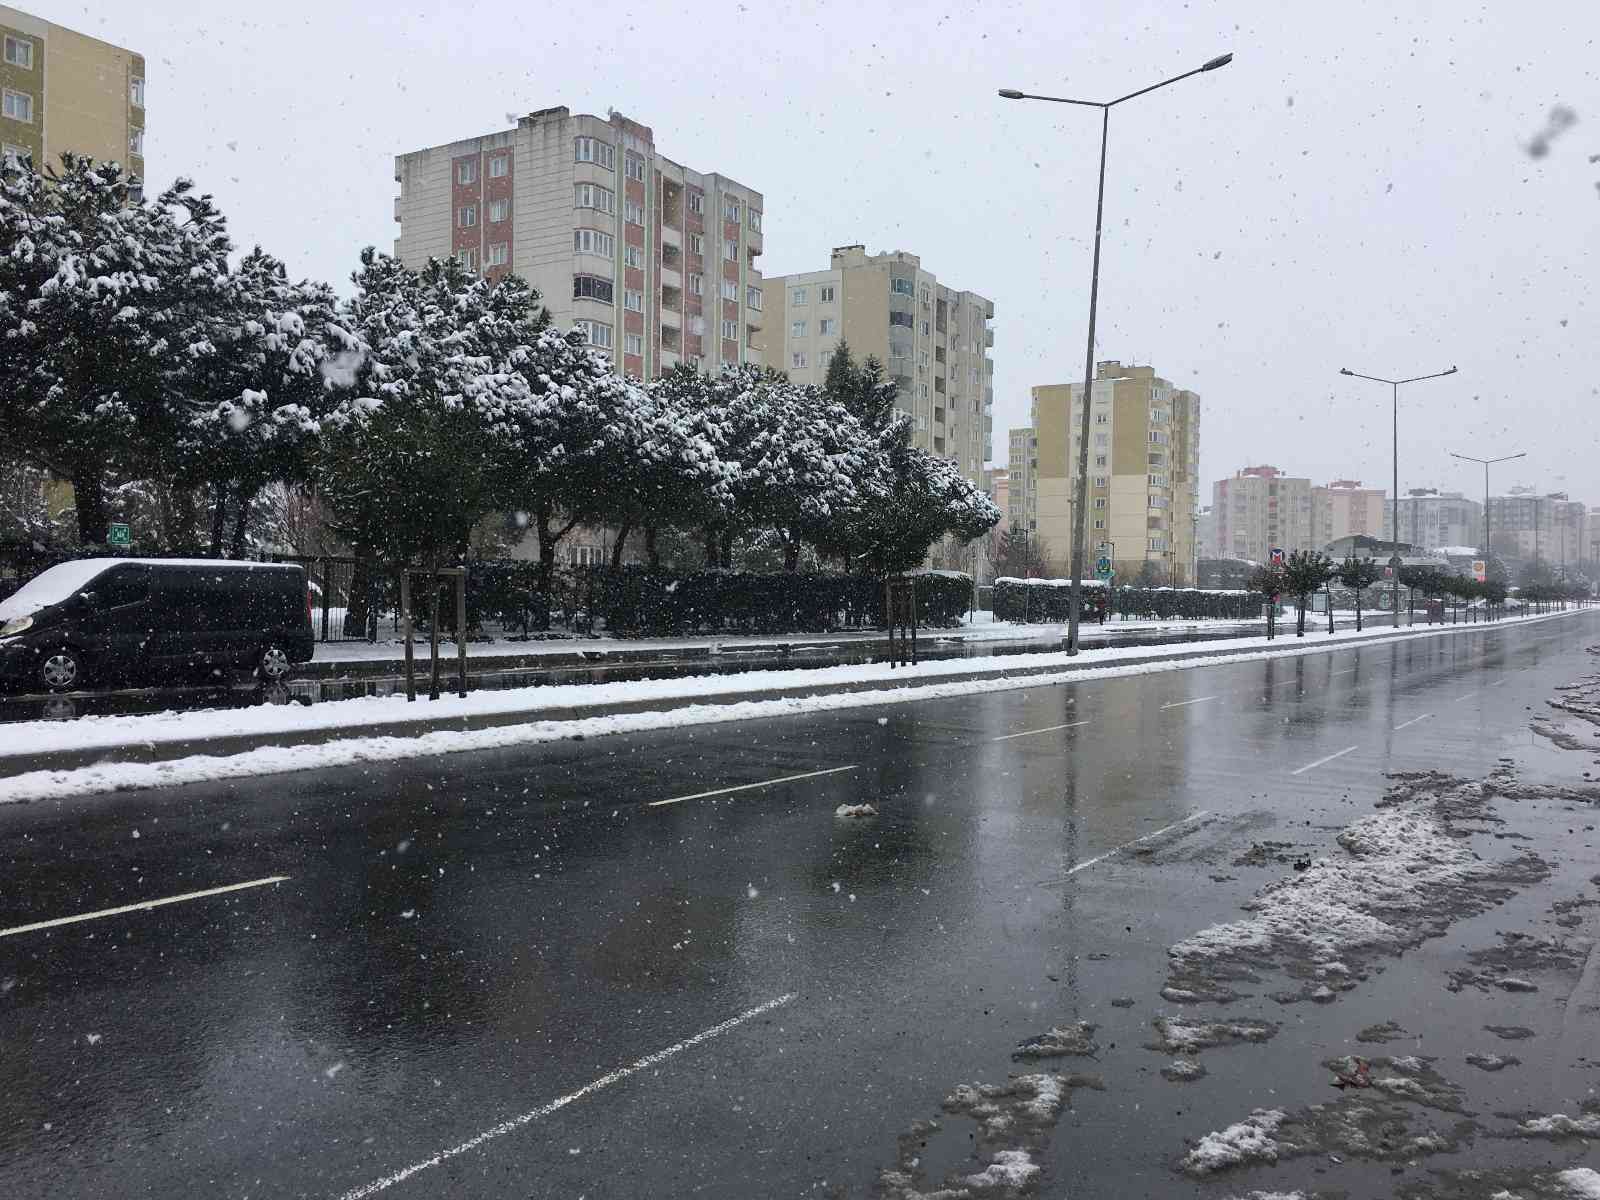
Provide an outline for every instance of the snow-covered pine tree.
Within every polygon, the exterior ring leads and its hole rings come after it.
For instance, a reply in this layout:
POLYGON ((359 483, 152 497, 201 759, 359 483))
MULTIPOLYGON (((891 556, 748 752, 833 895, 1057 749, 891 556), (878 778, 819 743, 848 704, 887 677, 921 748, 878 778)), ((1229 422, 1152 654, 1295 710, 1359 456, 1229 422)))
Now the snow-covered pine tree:
POLYGON ((226 279, 228 244, 224 222, 209 196, 195 194, 191 182, 181 179, 154 200, 134 199, 136 183, 116 164, 65 153, 60 167, 41 174, 28 165, 9 161, 0 170, 0 423, 13 432, 24 457, 73 483, 81 543, 104 544, 108 528, 107 482, 114 472, 125 478, 171 478, 178 435, 187 423, 188 372, 204 337, 199 318, 216 307, 226 279))

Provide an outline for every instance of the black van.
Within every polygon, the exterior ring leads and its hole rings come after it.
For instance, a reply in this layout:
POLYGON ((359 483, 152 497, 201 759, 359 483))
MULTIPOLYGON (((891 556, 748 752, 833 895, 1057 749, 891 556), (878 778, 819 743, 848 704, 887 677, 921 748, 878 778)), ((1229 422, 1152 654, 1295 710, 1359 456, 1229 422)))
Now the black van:
POLYGON ((223 560, 98 558, 70 561, 48 569, 0 603, 0 681, 24 687, 63 691, 117 682, 217 677, 229 670, 249 669, 268 682, 284 679, 293 665, 313 658, 314 641, 306 576, 300 566, 223 560))

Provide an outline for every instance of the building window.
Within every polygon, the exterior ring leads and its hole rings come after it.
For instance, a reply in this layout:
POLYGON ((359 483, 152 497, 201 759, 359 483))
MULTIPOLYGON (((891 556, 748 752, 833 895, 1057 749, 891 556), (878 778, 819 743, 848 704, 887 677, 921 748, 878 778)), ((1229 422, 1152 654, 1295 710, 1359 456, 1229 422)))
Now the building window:
POLYGON ((835 286, 827 285, 819 287, 819 303, 832 303, 835 299, 835 286))
POLYGON ((644 222, 644 212, 642 204, 629 200, 625 202, 625 219, 631 223, 642 226, 644 222))
POLYGON ((33 123, 33 99, 31 94, 5 89, 0 99, 0 111, 5 117, 24 123, 33 123))
POLYGON ((574 185, 574 206, 580 208, 589 208, 608 214, 615 214, 615 198, 612 190, 593 184, 581 183, 574 185))
POLYGON ((738 246, 736 241, 730 239, 724 241, 723 255, 724 259, 731 261, 736 261, 738 257, 738 246))
POLYGON ((457 183, 461 185, 469 185, 475 183, 478 177, 478 164, 476 159, 460 161, 457 165, 457 183))
POLYGON ((721 286, 723 299, 736 302, 738 297, 738 284, 734 281, 724 279, 721 286))
POLYGON ((491 244, 487 249, 485 263, 486 267, 503 266, 509 263, 509 244, 502 242, 491 244))
POLYGON ((488 207, 488 220, 492 223, 502 222, 507 218, 509 207, 508 201, 503 199, 492 200, 488 207))
POLYGON ((1093 486, 1097 488, 1103 488, 1108 487, 1108 476, 1095 476, 1093 479, 1093 486))
POLYGON ((792 322, 791 327, 791 337, 798 338, 805 337, 807 332, 807 322, 802 320, 792 322))
POLYGON ((491 156, 488 161, 488 174, 490 178, 501 178, 506 176, 508 171, 508 157, 503 154, 491 156))
POLYGON ((889 320, 888 322, 891 327, 897 326, 909 329, 913 327, 914 322, 911 313, 891 311, 888 315, 889 320))
POLYGON ((609 349, 613 344, 613 329, 611 325, 599 322, 586 320, 579 320, 574 322, 574 328, 584 333, 589 344, 598 348, 609 349))
POLYGON ((634 246, 625 246, 624 261, 626 266, 642 270, 644 266, 644 256, 642 248, 634 246))
POLYGON ((1103 497, 1094 497, 1093 506, 1096 509, 1103 509, 1107 508, 1107 498, 1102 496, 1103 497))
MULTIPOLYGON (((6 64, 25 70, 33 70, 33 44, 31 40, 6 34, 4 38, 4 60, 6 64)), ((141 100, 136 102, 143 104, 141 100)))
POLYGON ((642 292, 630 289, 624 289, 624 306, 627 310, 635 312, 643 312, 643 297, 642 292))
POLYGON ((1094 455, 1094 466, 1097 467, 1102 468, 1107 466, 1107 455, 1094 455))
POLYGON ((724 202, 724 216, 727 221, 738 222, 740 218, 740 204, 737 198, 730 197, 725 197, 724 202))
POLYGON ((908 278, 898 277, 891 279, 890 293, 912 296, 915 290, 914 281, 908 278))
POLYGON ((807 304, 807 289, 803 287, 791 288, 791 294, 790 301, 793 306, 803 306, 807 304))
POLYGON ((703 295, 703 275, 696 273, 691 273, 688 277, 688 289, 691 294, 697 296, 703 295))
POLYGON ((624 335, 624 348, 626 355, 643 356, 643 335, 628 333, 624 335))
POLYGON ((703 193, 690 191, 687 200, 688 210, 693 213, 699 214, 703 214, 704 210, 704 197, 703 193))
POLYGON ((826 336, 836 333, 837 321, 831 318, 823 318, 819 320, 819 335, 826 336))
POLYGON ((792 353, 791 358, 792 368, 804 368, 808 366, 807 354, 802 351, 797 351, 792 353))
POLYGON ((614 149, 611 144, 591 137, 577 137, 574 143, 575 162, 589 162, 614 171, 614 149))
POLYGON ((477 265, 477 255, 475 250, 468 249, 464 249, 457 252, 456 257, 463 267, 470 271, 475 270, 477 265))
POLYGON ((612 234, 590 229, 576 229, 574 233, 574 244, 575 252, 597 254, 609 258, 614 255, 614 238, 612 234))
POLYGON ((141 78, 133 78, 130 82, 130 102, 132 106, 140 108, 145 107, 145 80, 141 78))
MULTIPOLYGON (((1098 531, 1106 529, 1106 521, 1102 518, 1096 518, 1093 523, 1093 528, 1098 531)), ((1031 525, 1036 525, 1036 522, 1032 522, 1031 525)))
POLYGON ((611 280, 595 276, 579 274, 573 277, 573 298, 591 299, 608 304, 614 303, 614 286, 611 280))
POLYGON ((725 319, 722 322, 722 337, 727 340, 737 340, 739 331, 737 321, 725 319))
POLYGON ((747 306, 752 309, 758 311, 762 310, 762 293, 761 289, 754 287, 747 287, 747 306))
POLYGON ((1103 412, 1094 414, 1094 423, 1098 425, 1104 425, 1109 424, 1109 414, 1103 412))
POLYGON ((646 179, 645 163, 644 159, 636 155, 630 153, 624 155, 625 167, 625 174, 628 178, 642 182, 646 179))
POLYGON ((761 212, 752 208, 747 208, 747 222, 751 230, 757 232, 761 231, 761 212))
POLYGON ((689 250, 692 254, 703 255, 704 250, 703 243, 703 236, 698 234, 690 234, 688 238, 689 250))
POLYGON ((144 137, 145 131, 141 128, 130 129, 129 142, 129 153, 134 156, 144 156, 144 137))
POLYGON ((464 228, 474 227, 477 223, 477 209, 475 205, 462 206, 458 211, 458 226, 464 228))

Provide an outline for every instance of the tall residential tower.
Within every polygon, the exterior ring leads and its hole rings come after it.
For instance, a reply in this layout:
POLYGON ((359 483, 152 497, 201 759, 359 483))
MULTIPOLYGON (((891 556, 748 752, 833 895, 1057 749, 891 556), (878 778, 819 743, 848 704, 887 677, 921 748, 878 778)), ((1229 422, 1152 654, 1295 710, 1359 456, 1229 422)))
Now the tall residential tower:
POLYGON ((761 361, 763 284, 756 261, 762 250, 763 196, 728 177, 685 167, 659 153, 650 128, 614 112, 603 118, 554 107, 519 118, 515 127, 397 156, 396 256, 413 269, 432 257, 453 256, 492 279, 513 272, 536 287, 559 327, 580 326, 626 375, 649 379, 684 361, 713 372, 722 365, 761 361))

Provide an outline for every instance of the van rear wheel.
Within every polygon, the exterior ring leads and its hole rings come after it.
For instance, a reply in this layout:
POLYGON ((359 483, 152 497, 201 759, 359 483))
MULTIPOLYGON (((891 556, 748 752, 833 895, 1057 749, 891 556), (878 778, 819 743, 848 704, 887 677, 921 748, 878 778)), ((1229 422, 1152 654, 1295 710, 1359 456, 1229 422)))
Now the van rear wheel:
POLYGON ((68 647, 58 647, 45 654, 38 670, 39 681, 50 691, 70 690, 85 685, 86 673, 80 653, 68 647))
POLYGON ((285 651, 277 645, 268 645, 262 652, 258 665, 258 674, 268 682, 279 682, 287 677, 291 669, 291 663, 285 651))

